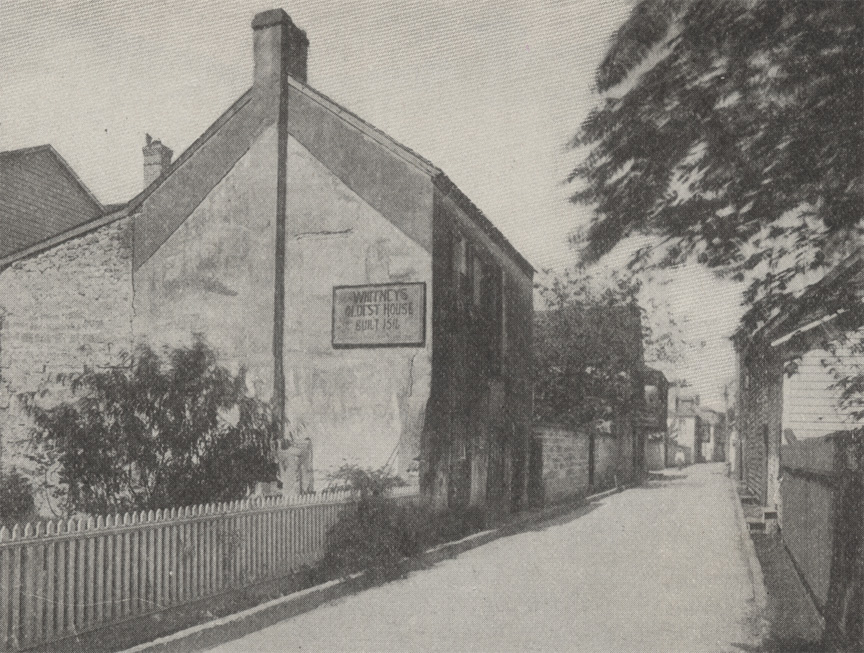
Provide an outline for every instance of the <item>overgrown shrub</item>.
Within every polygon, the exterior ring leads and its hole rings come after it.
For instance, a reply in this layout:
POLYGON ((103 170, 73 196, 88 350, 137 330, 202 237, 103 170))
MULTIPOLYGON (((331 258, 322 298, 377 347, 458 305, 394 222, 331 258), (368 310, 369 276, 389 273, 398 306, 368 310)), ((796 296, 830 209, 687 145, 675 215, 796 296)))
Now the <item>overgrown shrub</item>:
POLYGON ((13 467, 9 472, 0 474, 0 525, 10 527, 16 523, 27 521, 35 515, 35 506, 32 487, 27 478, 21 474, 13 467))
POLYGON ((248 395, 244 372, 233 374, 218 364, 215 353, 198 337, 192 346, 167 350, 163 358, 144 345, 120 367, 95 370, 87 369, 69 379, 75 400, 44 410, 33 396, 28 404, 34 421, 32 460, 43 469, 59 468, 60 486, 51 489, 66 511, 100 514, 133 510, 147 510, 239 499, 254 482, 275 480, 276 470, 270 450, 275 433, 269 405, 248 395))
POLYGON ((483 528, 483 512, 476 508, 436 510, 421 504, 400 504, 387 496, 389 490, 405 483, 385 470, 362 469, 355 466, 344 466, 332 478, 355 495, 356 503, 353 510, 346 511, 328 532, 325 555, 321 563, 322 576, 331 578, 346 575, 362 570, 370 570, 387 575, 395 571, 403 559, 417 557, 429 548, 438 544, 459 539, 483 528))

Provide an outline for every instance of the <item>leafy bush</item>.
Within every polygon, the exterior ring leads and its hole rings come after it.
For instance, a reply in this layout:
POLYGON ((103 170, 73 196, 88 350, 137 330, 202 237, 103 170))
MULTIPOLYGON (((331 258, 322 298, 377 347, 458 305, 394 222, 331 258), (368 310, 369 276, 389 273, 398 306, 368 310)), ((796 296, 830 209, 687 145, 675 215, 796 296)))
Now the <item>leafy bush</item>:
POLYGON ((399 504, 387 496, 388 490, 405 484, 402 480, 385 470, 362 469, 355 466, 344 466, 333 477, 356 496, 356 504, 353 510, 346 511, 328 532, 325 555, 320 566, 324 577, 342 576, 362 570, 368 570, 388 574, 398 569, 399 563, 406 558, 416 557, 434 545, 461 538, 483 528, 483 512, 476 508, 435 510, 427 506, 414 504, 399 504))
POLYGON ((71 387, 78 400, 44 410, 33 400, 29 405, 35 424, 32 440, 36 448, 32 459, 43 468, 59 467, 60 488, 52 490, 68 510, 92 513, 152 509, 232 500, 242 497, 250 484, 275 479, 276 467, 272 460, 270 448, 274 436, 273 421, 268 405, 247 395, 244 372, 234 375, 216 363, 215 353, 198 337, 191 347, 169 350, 164 361, 148 347, 139 347, 127 366, 101 370, 87 370, 71 378, 71 387))
POLYGON ((32 488, 30 482, 13 467, 8 473, 0 474, 0 525, 12 526, 13 524, 26 521, 35 515, 35 507, 32 488))

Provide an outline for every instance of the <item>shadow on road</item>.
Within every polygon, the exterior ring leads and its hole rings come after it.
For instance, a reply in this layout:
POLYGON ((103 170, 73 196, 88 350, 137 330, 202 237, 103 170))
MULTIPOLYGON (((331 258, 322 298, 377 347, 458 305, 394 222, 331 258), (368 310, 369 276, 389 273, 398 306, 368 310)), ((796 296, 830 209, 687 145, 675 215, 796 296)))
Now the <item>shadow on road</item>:
POLYGON ((676 475, 674 476, 666 476, 661 480, 649 480, 638 487, 641 489, 663 489, 672 486, 685 486, 700 487, 705 484, 700 481, 684 475, 676 475))
POLYGON ((540 522, 526 525, 514 532, 539 531, 543 531, 549 528, 566 524, 582 517, 603 505, 603 500, 601 499, 576 507, 572 510, 560 515, 544 520, 540 522))
POLYGON ((671 480, 684 479, 688 477, 688 475, 680 472, 676 473, 672 472, 663 473, 649 472, 646 479, 647 482, 657 481, 658 482, 662 482, 671 480))

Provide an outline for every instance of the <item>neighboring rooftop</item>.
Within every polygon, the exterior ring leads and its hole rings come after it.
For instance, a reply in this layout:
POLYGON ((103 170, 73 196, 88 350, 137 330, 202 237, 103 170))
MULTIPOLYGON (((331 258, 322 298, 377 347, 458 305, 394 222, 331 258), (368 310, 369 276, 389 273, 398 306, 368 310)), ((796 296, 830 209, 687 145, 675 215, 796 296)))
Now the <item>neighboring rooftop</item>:
POLYGON ((33 147, 0 153, 0 259, 30 247, 104 215, 104 208, 51 145, 33 147))

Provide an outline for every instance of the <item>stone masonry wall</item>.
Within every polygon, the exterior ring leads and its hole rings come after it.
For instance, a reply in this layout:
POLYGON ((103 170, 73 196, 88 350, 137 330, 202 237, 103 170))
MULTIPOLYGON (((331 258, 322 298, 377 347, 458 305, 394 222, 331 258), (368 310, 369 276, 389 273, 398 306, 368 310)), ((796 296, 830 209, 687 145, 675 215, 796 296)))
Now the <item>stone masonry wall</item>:
POLYGON ((63 380, 63 375, 82 371, 84 365, 99 367, 119 364, 121 351, 131 351, 132 321, 131 231, 130 219, 124 218, 77 237, 41 253, 16 262, 0 272, 0 446, 0 465, 29 469, 21 453, 30 425, 20 397, 21 393, 37 393, 40 402, 47 405, 61 401, 69 395, 68 385, 63 380))
MULTIPOLYGON (((534 425, 534 436, 542 440, 543 456, 543 476, 544 498, 547 503, 554 503, 586 495, 590 492, 589 481, 589 432, 585 429, 575 429, 554 425, 534 425)), ((611 434, 598 432, 594 434, 595 440, 594 453, 595 457, 594 484, 595 489, 603 489, 614 486, 616 473, 620 477, 620 439, 611 434)))

